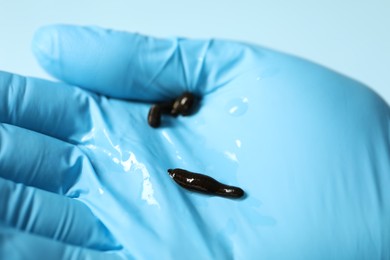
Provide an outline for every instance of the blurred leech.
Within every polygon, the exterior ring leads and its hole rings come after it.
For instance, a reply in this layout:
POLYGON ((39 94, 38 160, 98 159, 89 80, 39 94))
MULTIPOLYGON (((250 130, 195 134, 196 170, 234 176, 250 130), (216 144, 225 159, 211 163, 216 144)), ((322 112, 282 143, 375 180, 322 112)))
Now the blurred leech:
POLYGON ((194 111, 195 106, 197 102, 197 97, 193 94, 189 92, 185 92, 177 98, 171 101, 157 104, 154 104, 150 109, 148 115, 148 123, 151 127, 156 128, 161 125, 161 117, 164 113, 164 115, 169 115, 175 117, 179 115, 186 116, 191 115, 194 111))

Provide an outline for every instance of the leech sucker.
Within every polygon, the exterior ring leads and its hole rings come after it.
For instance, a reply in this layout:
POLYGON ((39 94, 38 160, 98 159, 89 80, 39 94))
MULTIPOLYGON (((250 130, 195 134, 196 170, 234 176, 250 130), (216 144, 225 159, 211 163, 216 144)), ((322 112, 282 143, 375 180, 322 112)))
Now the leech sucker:
POLYGON ((168 172, 171 178, 178 184, 184 188, 189 190, 206 194, 213 195, 230 198, 240 198, 244 195, 244 191, 238 187, 226 185, 221 183, 209 176, 199 173, 195 173, 181 169, 168 169, 168 172))

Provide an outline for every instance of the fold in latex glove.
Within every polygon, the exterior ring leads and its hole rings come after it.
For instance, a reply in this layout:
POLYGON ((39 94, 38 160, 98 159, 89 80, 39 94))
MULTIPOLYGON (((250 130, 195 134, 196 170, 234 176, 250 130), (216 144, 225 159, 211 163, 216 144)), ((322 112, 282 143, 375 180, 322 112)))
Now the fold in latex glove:
MULTIPOLYGON (((3 124, 0 147, 0 173, 4 181, 44 189, 50 194, 93 213, 101 221, 94 232, 107 232, 106 240, 97 235, 97 241, 88 243, 61 239, 51 233, 56 228, 49 218, 45 227, 39 220, 35 231, 14 222, 15 202, 7 198, 21 196, 11 189, 6 197, 9 205, 1 221, 12 228, 62 241, 79 247, 119 253, 138 259, 323 259, 389 258, 390 238, 390 150, 389 131, 390 113, 388 105, 369 89, 357 82, 309 62, 259 47, 217 40, 157 39, 140 35, 93 28, 66 26, 49 26, 38 31, 33 43, 33 49, 40 63, 48 72, 69 85, 16 76, 5 73, 0 74, 0 120, 3 124), (181 168, 209 175, 225 183, 241 187, 247 194, 247 198, 238 201, 196 194, 182 189, 171 180, 166 172, 167 168, 181 168), (193 116, 167 119, 159 129, 149 128, 146 119, 151 101, 171 99, 185 91, 192 91, 202 97, 199 111, 193 116), (17 141, 6 134, 9 129, 19 129, 24 137, 17 141), (107 230, 123 248, 112 242, 107 230), (93 246, 99 242, 105 247, 93 246)), ((39 211, 23 211, 21 216, 25 220, 39 218, 39 211)), ((52 207, 49 199, 33 200, 43 209, 52 207)), ((95 221, 75 215, 70 224, 95 221)), ((69 214, 65 201, 62 212, 69 214)))

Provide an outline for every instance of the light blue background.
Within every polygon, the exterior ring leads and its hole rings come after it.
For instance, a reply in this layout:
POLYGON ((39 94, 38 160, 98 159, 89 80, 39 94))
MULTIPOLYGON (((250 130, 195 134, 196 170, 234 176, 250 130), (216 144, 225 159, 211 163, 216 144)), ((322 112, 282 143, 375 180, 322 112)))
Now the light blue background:
POLYGON ((30 44, 33 33, 40 26, 53 23, 65 23, 100 26, 143 33, 158 36, 180 36, 201 38, 212 37, 224 38, 255 43, 300 56, 324 65, 369 85, 390 102, 390 0, 347 0, 343 1, 329 0, 285 0, 242 0, 238 1, 216 0, 181 1, 177 0, 159 1, 126 1, 122 0, 110 1, 75 0, 61 1, 32 1, 22 0, 8 1, 0 0, 0 69, 21 74, 49 78, 39 67, 35 61, 30 50, 30 44))

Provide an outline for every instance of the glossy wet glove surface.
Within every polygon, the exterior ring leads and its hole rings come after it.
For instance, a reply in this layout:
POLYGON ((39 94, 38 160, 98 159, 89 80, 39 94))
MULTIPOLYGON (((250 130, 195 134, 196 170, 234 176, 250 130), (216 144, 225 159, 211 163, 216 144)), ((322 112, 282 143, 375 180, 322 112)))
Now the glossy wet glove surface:
POLYGON ((389 107, 381 98, 361 84, 327 69, 300 59, 256 46, 220 40, 157 39, 140 35, 97 28, 65 26, 43 27, 34 37, 33 50, 41 65, 51 74, 65 83, 57 83, 0 72, 0 180, 1 230, 0 259, 26 254, 29 259, 45 251, 52 258, 104 258, 111 257, 143 259, 385 259, 390 257, 390 182, 389 107), (165 170, 180 168, 202 173, 222 182, 244 188, 246 195, 241 201, 199 194, 183 189, 173 182, 165 170), (199 110, 189 117, 166 117, 159 128, 151 128, 146 120, 152 104, 171 100, 188 90, 202 98, 199 110))

